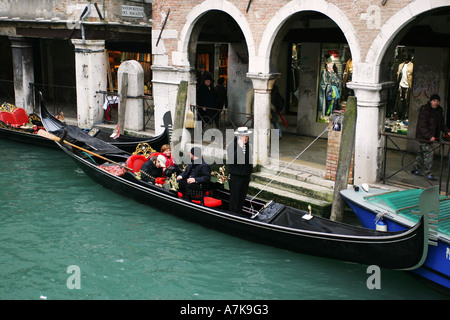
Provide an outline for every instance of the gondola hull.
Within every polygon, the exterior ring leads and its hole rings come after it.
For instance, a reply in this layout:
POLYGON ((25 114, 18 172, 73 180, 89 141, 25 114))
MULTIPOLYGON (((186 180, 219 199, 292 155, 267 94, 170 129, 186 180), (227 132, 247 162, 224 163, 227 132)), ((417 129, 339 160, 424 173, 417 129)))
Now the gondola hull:
MULTIPOLYGON (((139 143, 149 143, 154 149, 159 151, 162 145, 169 143, 169 136, 167 130, 163 130, 165 131, 159 135, 152 137, 139 137, 127 135, 120 135, 116 138, 111 138, 111 132, 106 131, 102 129, 94 136, 98 139, 104 141, 113 145, 122 150, 130 153, 135 151, 136 147, 139 143)), ((51 115, 49 111, 45 107, 44 103, 41 103, 40 109, 42 121, 46 130, 53 133, 59 131, 63 131, 68 125, 62 122, 51 115)))
POLYGON ((27 132, 27 131, 9 127, 10 126, 3 124, 5 123, 0 123, 0 138, 12 141, 17 142, 39 146, 47 147, 55 149, 58 149, 58 146, 52 141, 42 137, 34 133, 27 132))
MULTIPOLYGON (((215 229, 247 239, 298 252, 322 257, 394 269, 413 269, 420 266, 426 253, 425 247, 426 239, 423 219, 415 226, 404 232, 384 233, 332 221, 315 216, 310 220, 303 219, 305 212, 290 207, 279 205, 272 205, 262 209, 257 217, 253 219, 249 216, 233 214, 224 208, 209 208, 177 197, 176 193, 143 182, 137 179, 134 174, 127 172, 122 176, 116 176, 102 169, 96 164, 61 145, 60 146, 88 176, 101 185, 118 193, 180 217, 215 229)), ((116 162, 122 162, 127 158, 123 155, 115 157, 109 155, 116 162)))

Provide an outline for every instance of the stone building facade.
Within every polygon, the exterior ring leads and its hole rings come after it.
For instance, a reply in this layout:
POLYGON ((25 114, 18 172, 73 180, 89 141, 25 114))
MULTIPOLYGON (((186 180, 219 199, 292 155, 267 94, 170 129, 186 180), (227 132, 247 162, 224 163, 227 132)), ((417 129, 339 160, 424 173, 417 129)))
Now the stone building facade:
MULTIPOLYGON (((270 161, 270 94, 275 82, 288 103, 283 113, 290 124, 287 130, 303 135, 318 136, 328 125, 321 118, 318 103, 320 92, 320 76, 327 59, 332 59, 341 77, 351 57, 353 68, 351 77, 340 89, 341 95, 354 94, 357 99, 357 121, 354 172, 355 183, 374 182, 380 178, 384 140, 381 136, 389 116, 403 126, 409 122, 408 136, 414 137, 418 106, 426 102, 432 93, 438 93, 442 98, 441 104, 447 109, 449 70, 450 0, 389 0, 385 1, 307 0, 278 1, 264 0, 252 1, 230 0, 153 0, 152 52, 154 56, 153 80, 156 120, 167 110, 174 111, 177 86, 180 80, 187 80, 191 85, 189 103, 195 105, 195 70, 204 59, 207 44, 214 46, 208 53, 217 59, 205 58, 210 64, 209 71, 214 74, 216 81, 221 75, 217 67, 220 54, 217 48, 225 42, 228 46, 228 72, 226 76, 230 111, 236 111, 236 122, 243 117, 238 111, 245 112, 245 91, 254 90, 254 118, 256 158, 260 165, 270 161), (414 86, 410 88, 407 118, 398 119, 396 97, 398 90, 397 69, 404 58, 411 53, 415 67, 414 86)), ((402 148, 414 150, 415 144, 409 141, 402 148)), ((345 100, 341 99, 340 109, 345 108, 345 100)))
MULTIPOLYGON (((345 109, 345 97, 353 93, 357 99, 357 123, 353 183, 374 182, 380 179, 384 141, 382 133, 389 128, 387 122, 395 122, 395 129, 413 139, 419 107, 434 93, 441 95, 441 103, 448 117, 450 36, 450 0, 221 0, 4 0, 0 0, 0 85, 13 84, 12 95, 17 105, 33 111, 33 92, 31 84, 41 83, 53 85, 47 88, 48 96, 56 95, 56 87, 76 87, 75 92, 64 93, 65 98, 77 101, 75 113, 79 126, 88 128, 103 118, 103 91, 117 89, 108 73, 112 51, 135 57, 151 54, 151 61, 142 61, 149 66, 150 77, 141 84, 152 91, 156 134, 162 129, 162 115, 168 110, 175 114, 177 91, 181 80, 189 82, 188 104, 196 105, 197 69, 204 63, 217 81, 221 78, 225 80, 228 92, 228 116, 234 125, 251 124, 255 131, 254 147, 256 163, 263 165, 270 161, 271 139, 270 101, 272 89, 275 83, 286 102, 282 114, 289 127, 280 122, 282 130, 301 135, 326 137, 327 116, 319 103, 323 94, 321 90, 321 77, 327 61, 331 61, 340 79, 340 104, 333 105, 333 109, 345 109), (398 70, 407 56, 412 58, 414 73, 406 106, 400 107, 398 70), (246 92, 254 91, 253 123, 246 122, 246 92)), ((403 149, 413 151, 417 146, 413 140, 398 140, 403 149)))
POLYGON ((152 5, 151 0, 100 0, 96 1, 76 0, 1 0, 0 5, 0 60, 2 67, 0 71, 0 97, 26 109, 28 113, 37 112, 38 98, 38 91, 42 91, 46 101, 54 101, 55 109, 77 119, 79 127, 88 128, 104 119, 104 101, 105 93, 117 90, 117 76, 119 64, 125 59, 137 59, 148 70, 146 83, 151 83, 151 43, 152 5))

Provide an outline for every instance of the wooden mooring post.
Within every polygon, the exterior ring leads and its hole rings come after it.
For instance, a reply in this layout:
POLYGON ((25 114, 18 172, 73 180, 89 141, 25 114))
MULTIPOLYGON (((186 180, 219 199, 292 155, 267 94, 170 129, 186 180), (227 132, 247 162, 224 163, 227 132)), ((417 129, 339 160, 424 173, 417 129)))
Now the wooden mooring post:
POLYGON ((357 113, 357 99, 353 96, 348 97, 348 98, 343 121, 341 128, 341 140, 339 152, 339 156, 336 175, 333 200, 331 212, 330 220, 335 221, 342 221, 345 207, 345 203, 340 194, 340 190, 347 189, 352 158, 354 151, 357 113))
MULTIPOLYGON (((174 120, 173 130, 180 130, 184 128, 185 117, 186 111, 186 104, 188 93, 189 88, 188 86, 188 82, 183 80, 179 84, 177 97, 176 104, 174 120)), ((171 140, 171 147, 173 151, 175 146, 181 142, 182 136, 180 136, 178 141, 171 140)))
POLYGON ((123 73, 120 90, 120 101, 118 113, 118 121, 120 130, 120 134, 124 134, 124 130, 126 111, 127 106, 128 90, 128 75, 127 73, 123 73))

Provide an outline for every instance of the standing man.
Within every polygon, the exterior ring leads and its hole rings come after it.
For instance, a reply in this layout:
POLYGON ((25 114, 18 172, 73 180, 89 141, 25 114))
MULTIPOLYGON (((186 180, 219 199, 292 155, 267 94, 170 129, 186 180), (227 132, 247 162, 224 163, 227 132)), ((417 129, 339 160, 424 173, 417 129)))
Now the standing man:
POLYGON ((240 127, 234 132, 235 136, 233 140, 229 145, 227 149, 227 159, 228 171, 230 175, 229 187, 230 191, 229 209, 233 212, 240 213, 243 207, 247 193, 250 180, 250 176, 253 171, 252 158, 252 151, 249 142, 249 136, 252 132, 246 127, 240 127))
POLYGON ((431 172, 433 161, 433 153, 432 142, 439 140, 441 131, 450 135, 450 130, 445 125, 443 113, 443 108, 439 105, 440 101, 439 95, 433 94, 430 98, 429 102, 420 108, 416 130, 416 139, 420 140, 419 151, 414 164, 415 167, 412 172, 414 174, 420 174, 421 169, 423 174, 430 180, 436 180, 436 179, 431 172))
POLYGON ((217 111, 214 109, 217 109, 216 99, 212 76, 208 74, 206 74, 203 79, 204 82, 198 87, 197 94, 197 102, 199 115, 201 116, 200 120, 207 124, 211 123, 216 115, 217 111))

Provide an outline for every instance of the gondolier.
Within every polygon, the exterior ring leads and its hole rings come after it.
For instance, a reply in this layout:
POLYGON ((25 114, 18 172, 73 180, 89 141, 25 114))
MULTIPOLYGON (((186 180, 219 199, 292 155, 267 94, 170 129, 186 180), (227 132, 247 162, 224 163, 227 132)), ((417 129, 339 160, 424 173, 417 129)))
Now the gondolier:
POLYGON ((248 189, 251 173, 253 172, 252 157, 252 151, 249 142, 249 136, 252 132, 246 127, 240 127, 234 132, 235 138, 229 145, 227 149, 227 159, 228 169, 230 176, 229 184, 230 188, 230 198, 229 209, 233 212, 241 212, 248 189))

